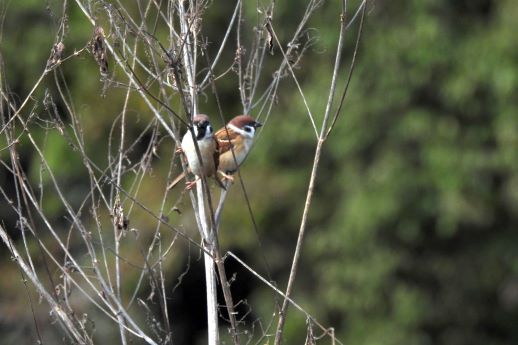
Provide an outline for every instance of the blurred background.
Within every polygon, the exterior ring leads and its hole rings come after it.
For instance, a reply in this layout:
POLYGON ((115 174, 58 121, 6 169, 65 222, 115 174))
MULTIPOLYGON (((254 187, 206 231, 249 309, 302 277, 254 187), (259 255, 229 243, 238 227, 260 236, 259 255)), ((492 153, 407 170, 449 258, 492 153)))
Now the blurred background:
MULTIPOLYGON (((324 148, 293 298, 324 325, 335 327, 337 337, 346 344, 384 344, 493 345, 518 343, 518 72, 518 2, 510 0, 371 0, 368 4, 356 65, 342 114, 324 148)), ((236 253, 264 276, 269 275, 283 290, 287 282, 307 188, 316 140, 304 106, 293 80, 287 77, 281 82, 274 107, 241 171, 258 229, 254 228, 240 185, 233 186, 224 212, 220 235, 222 250, 236 253)), ((7 0, 1 4, 0 60, 3 65, 2 80, 18 103, 24 99, 44 70, 63 9, 61 1, 7 0)), ((86 51, 59 67, 80 120, 89 157, 100 167, 106 167, 111 153, 116 153, 118 133, 112 133, 124 103, 125 89, 113 84, 104 89, 95 60, 86 51)), ((160 209, 170 167, 179 172, 178 160, 172 160, 175 142, 163 131, 146 129, 154 117, 135 93, 129 103, 126 124, 128 143, 137 143, 128 154, 127 166, 146 170, 140 175, 129 170, 122 183, 129 188, 139 179, 135 196, 152 211, 160 209), (153 154, 145 154, 152 144, 153 154)), ((164 263, 174 339, 179 344, 203 344, 206 332, 203 261, 197 248, 179 239, 164 263)), ((52 96, 65 125, 71 122, 64 104, 58 98, 53 74, 48 74, 22 116, 36 115, 30 128, 75 210, 80 207, 91 186, 82 159, 52 125, 45 100, 52 96)), ((31 294, 36 316, 47 344, 68 343, 33 289, 25 290, 19 271, 3 246, 0 250, 2 277, 0 281, 0 339, 2 344, 31 344, 36 342, 33 316, 27 294, 31 294)), ((308 34, 314 41, 295 71, 318 124, 322 121, 338 36, 339 1, 325 1, 310 20, 308 34)), ((242 300, 239 311, 257 338, 270 321, 275 301, 273 292, 233 260, 227 260, 227 274, 233 276, 232 291, 236 301, 242 300)), ((129 262, 139 262, 157 227, 156 221, 124 199, 132 231, 123 242, 123 296, 129 302, 140 273, 129 262)), ((35 189, 50 190, 42 195, 45 213, 64 238, 71 225, 31 144, 23 135, 18 146, 20 163, 35 189)), ((8 206, 7 197, 15 195, 9 150, 0 151, 0 182, 5 193, 0 200, 0 220, 18 246, 22 246, 17 214, 8 206)), ((205 13, 202 33, 208 36, 209 49, 214 57, 219 39, 224 33, 235 3, 214 1, 205 13)), ((66 56, 83 47, 91 40, 93 29, 74 3, 70 1, 64 43, 66 56)), ((282 44, 287 44, 304 11, 299 0, 277 1, 272 22, 282 44)), ((165 205, 167 220, 198 239, 187 196, 176 190, 167 195, 165 205)), ((236 76, 232 73, 216 82, 226 120, 242 112, 236 76)), ((302 344, 306 337, 306 317, 291 307, 288 315, 285 344, 302 344)), ((95 309, 89 311, 95 341, 102 344, 118 342, 118 329, 96 321, 95 309)), ((358 20, 348 30, 340 88, 345 82, 358 28, 358 20)), ((200 98, 200 111, 213 115, 216 129, 222 125, 210 90, 200 98)), ((273 56, 268 56, 260 86, 264 87, 283 56, 276 47, 273 56)), ((146 281, 136 291, 143 300, 153 292, 146 281)), ((254 18, 256 2, 245 4, 247 18, 254 18)), ((99 215, 110 235, 109 209, 99 215)), ((233 60, 235 44, 223 54, 228 62, 233 60)), ((74 251, 80 259, 85 251, 78 240, 74 251)), ((36 245, 31 241, 36 265, 41 265, 36 245)), ((349 20, 360 2, 351 0, 349 20)), ((73 292, 79 309, 87 303, 73 292)), ((59 280, 59 272, 50 265, 51 276, 59 280)), ((173 241, 173 234, 164 231, 164 239, 173 241)), ((149 307, 158 309, 156 300, 149 299, 149 307)), ((93 221, 85 208, 85 224, 93 221)), ((223 73, 229 62, 214 72, 223 73)), ((49 237, 42 227, 42 241, 49 237)), ((130 10, 140 2, 126 4, 130 10)), ((274 343, 270 337, 261 343, 274 343)))

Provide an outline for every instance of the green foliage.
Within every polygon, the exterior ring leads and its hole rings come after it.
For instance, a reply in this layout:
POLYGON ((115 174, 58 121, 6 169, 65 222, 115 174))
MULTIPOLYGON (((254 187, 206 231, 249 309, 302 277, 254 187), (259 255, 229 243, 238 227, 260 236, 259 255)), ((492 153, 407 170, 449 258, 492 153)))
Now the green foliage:
POLYGON ((455 6, 445 2, 414 2, 377 3, 369 18, 360 54, 360 59, 342 121, 335 134, 330 151, 340 168, 333 172, 342 183, 338 209, 331 216, 331 225, 312 235, 314 246, 308 245, 319 268, 317 292, 326 300, 326 308, 334 309, 347 331, 343 332, 347 343, 362 344, 435 343, 440 344, 505 344, 518 336, 510 320, 516 320, 516 301, 506 299, 502 289, 508 288, 516 274, 517 255, 512 251, 517 238, 513 229, 516 221, 514 201, 517 163, 510 160, 510 151, 516 153, 516 117, 508 115, 515 112, 517 103, 512 96, 518 85, 515 78, 518 63, 509 44, 512 40, 510 13, 518 13, 515 3, 479 1, 480 7, 474 9, 469 1, 455 6))

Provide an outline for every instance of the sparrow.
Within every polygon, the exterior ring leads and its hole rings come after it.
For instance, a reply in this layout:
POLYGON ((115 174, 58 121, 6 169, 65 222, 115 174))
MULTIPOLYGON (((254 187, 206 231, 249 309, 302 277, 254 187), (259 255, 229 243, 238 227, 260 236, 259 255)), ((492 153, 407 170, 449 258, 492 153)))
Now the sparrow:
POLYGON ((228 175, 234 173, 243 162, 248 154, 251 148, 256 130, 257 128, 262 126, 262 124, 258 122, 252 117, 248 115, 240 115, 235 117, 224 127, 218 130, 215 134, 216 139, 219 145, 219 162, 218 171, 223 177, 232 181, 233 177, 228 175))
MULTIPOLYGON (((203 176, 209 177, 214 176, 219 185, 224 188, 216 173, 219 165, 219 145, 213 133, 213 129, 208 116, 204 114, 200 114, 193 117, 193 129, 195 138, 200 152, 201 162, 199 158, 194 144, 193 137, 190 131, 186 132, 182 139, 181 146, 176 152, 183 152, 187 160, 189 169, 196 177, 194 181, 185 183, 187 189, 192 189, 199 179, 203 176)), ((183 172, 168 186, 168 190, 175 186, 181 179, 185 177, 185 172, 183 172)))

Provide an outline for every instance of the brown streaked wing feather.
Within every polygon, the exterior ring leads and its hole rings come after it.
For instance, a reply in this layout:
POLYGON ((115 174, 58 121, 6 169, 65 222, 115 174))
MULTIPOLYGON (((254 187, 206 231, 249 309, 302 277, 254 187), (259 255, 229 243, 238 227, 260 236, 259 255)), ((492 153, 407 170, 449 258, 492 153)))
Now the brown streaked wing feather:
POLYGON ((238 137, 240 135, 232 130, 233 129, 223 127, 215 133, 215 136, 219 145, 219 154, 221 155, 230 150, 235 146, 235 141, 238 137), (228 129, 228 133, 227 135, 227 131, 228 129))
POLYGON ((216 137, 216 136, 213 137, 215 144, 215 150, 213 156, 215 168, 215 171, 219 170, 218 169, 219 163, 220 149, 220 145, 216 137))
POLYGON ((219 164, 220 158, 219 160, 220 154, 220 144, 218 140, 215 135, 213 137, 216 147, 215 151, 213 155, 215 167, 214 177, 219 186, 223 189, 226 190, 225 186, 219 178, 217 173, 218 171, 219 164))

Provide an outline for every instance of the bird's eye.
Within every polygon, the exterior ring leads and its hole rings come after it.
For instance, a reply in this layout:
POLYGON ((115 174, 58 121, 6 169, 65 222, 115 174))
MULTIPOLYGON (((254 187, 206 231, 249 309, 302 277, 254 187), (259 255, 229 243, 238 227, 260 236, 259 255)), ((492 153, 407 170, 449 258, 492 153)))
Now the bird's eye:
POLYGON ((245 126, 244 129, 246 132, 251 132, 252 130, 249 126, 245 126))

